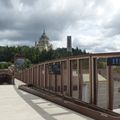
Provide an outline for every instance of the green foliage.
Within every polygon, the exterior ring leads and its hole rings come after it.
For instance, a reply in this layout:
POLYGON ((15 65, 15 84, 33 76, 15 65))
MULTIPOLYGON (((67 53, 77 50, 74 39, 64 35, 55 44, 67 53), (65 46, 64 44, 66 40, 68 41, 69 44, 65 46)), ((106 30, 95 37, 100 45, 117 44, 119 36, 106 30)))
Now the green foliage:
POLYGON ((30 60, 29 59, 25 59, 24 68, 27 68, 31 67, 32 64, 30 60))
POLYGON ((8 62, 0 62, 0 69, 6 69, 13 63, 8 62))
POLYGON ((32 65, 33 64, 36 64, 40 62, 48 61, 49 60, 62 58, 70 56, 78 55, 82 54, 86 54, 86 51, 85 50, 81 51, 83 50, 77 48, 76 49, 72 49, 72 54, 71 52, 67 52, 67 49, 65 48, 57 48, 56 50, 52 50, 52 49, 48 51, 45 51, 45 50, 41 52, 37 49, 34 47, 25 46, 21 46, 15 47, 16 46, 11 47, 5 46, 7 47, 0 47, 0 61, 7 61, 7 62, 9 61, 13 63, 14 61, 14 57, 15 55, 19 55, 23 56, 29 60, 30 60, 28 63, 28 60, 26 65, 25 65, 26 67, 30 66, 28 64, 31 60, 32 65))

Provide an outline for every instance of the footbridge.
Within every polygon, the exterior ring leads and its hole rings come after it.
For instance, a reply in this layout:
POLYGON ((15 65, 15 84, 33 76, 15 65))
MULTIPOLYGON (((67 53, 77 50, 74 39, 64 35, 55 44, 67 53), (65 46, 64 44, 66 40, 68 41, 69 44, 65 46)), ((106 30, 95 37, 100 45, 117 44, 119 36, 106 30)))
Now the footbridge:
POLYGON ((61 59, 49 61, 42 63, 34 65, 31 68, 18 72, 15 73, 15 77, 25 83, 27 84, 20 87, 20 89, 21 89, 51 101, 80 113, 98 120, 120 120, 119 107, 120 109, 120 52, 116 52, 114 53, 109 53, 89 54, 77 56, 61 59))

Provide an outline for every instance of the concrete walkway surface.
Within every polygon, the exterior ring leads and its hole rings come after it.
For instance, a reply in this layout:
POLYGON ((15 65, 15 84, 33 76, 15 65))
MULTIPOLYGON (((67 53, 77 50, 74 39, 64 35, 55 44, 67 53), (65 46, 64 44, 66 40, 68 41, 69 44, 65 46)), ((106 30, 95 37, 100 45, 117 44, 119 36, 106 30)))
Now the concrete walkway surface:
POLYGON ((68 109, 55 104, 46 100, 28 93, 17 89, 18 88, 12 85, 1 85, 0 88, 0 120, 92 120, 92 119, 75 112, 68 109))
POLYGON ((33 109, 18 95, 13 86, 7 85, 3 85, 5 86, 0 86, 0 120, 44 120, 44 118, 43 118, 33 109))

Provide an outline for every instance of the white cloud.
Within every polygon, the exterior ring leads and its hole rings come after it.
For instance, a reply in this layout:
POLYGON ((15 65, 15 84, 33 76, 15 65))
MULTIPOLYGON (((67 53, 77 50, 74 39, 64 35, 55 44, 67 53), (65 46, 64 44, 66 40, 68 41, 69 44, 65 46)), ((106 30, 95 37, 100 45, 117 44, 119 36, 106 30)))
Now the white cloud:
POLYGON ((14 41, 11 42, 11 40, 5 39, 4 39, 0 41, 0 45, 3 46, 16 46, 25 45, 29 44, 30 46, 34 45, 28 42, 30 41, 16 41, 18 40, 14 41))
POLYGON ((10 37, 8 38, 21 36, 20 33, 16 32, 18 31, 12 30, 3 30, 5 31, 0 31, 0 38, 4 38, 8 37, 6 38, 10 37))
POLYGON ((39 38, 42 33, 43 29, 46 29, 48 35, 55 48, 60 47, 66 47, 66 36, 68 35, 72 35, 73 43, 73 47, 78 47, 83 49, 87 49, 89 51, 99 52, 110 51, 118 51, 120 43, 119 44, 120 34, 120 21, 119 23, 120 16, 119 12, 120 8, 120 1, 118 0, 77 0, 41 0, 12 0, 6 1, 0 0, 0 8, 1 6, 0 16, 2 16, 0 19, 0 38, 1 44, 5 44, 4 41, 7 40, 9 44, 10 45, 19 43, 15 41, 19 41, 22 45, 26 44, 30 45, 34 43, 35 40, 39 38))

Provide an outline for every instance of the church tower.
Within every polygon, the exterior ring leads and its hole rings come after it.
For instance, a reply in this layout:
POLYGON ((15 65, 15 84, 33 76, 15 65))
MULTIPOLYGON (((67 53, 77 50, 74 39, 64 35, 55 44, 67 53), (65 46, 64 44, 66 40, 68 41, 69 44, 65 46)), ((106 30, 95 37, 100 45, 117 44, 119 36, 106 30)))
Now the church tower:
POLYGON ((49 39, 46 34, 44 29, 43 33, 40 38, 38 42, 39 43, 36 43, 35 47, 39 49, 39 51, 44 51, 42 50, 50 51, 48 50, 52 49, 52 44, 49 43, 49 39))
POLYGON ((72 45, 71 36, 67 36, 67 52, 72 52, 72 45))

